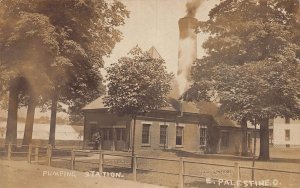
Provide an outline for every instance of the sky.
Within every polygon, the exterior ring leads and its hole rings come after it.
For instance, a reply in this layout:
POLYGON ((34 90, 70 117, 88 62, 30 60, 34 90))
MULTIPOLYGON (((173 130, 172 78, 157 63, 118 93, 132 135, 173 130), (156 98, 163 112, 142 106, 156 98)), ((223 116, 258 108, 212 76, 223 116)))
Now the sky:
MULTIPOLYGON (((126 20, 126 22, 124 26, 119 29, 123 32, 123 40, 117 44, 109 58, 105 58, 106 67, 115 62, 121 57, 126 56, 130 49, 137 45, 144 50, 147 50, 154 46, 167 64, 168 71, 175 73, 177 72, 178 56, 178 45, 179 39, 178 20, 186 15, 186 6, 187 0, 121 0, 130 12, 130 18, 126 20)), ((218 3, 218 0, 204 0, 200 6, 195 17, 199 20, 203 21, 208 19, 208 14, 211 8, 218 3)), ((204 53, 203 49, 201 49, 201 45, 207 36, 200 33, 198 36, 198 52, 197 56, 201 57, 204 53)))

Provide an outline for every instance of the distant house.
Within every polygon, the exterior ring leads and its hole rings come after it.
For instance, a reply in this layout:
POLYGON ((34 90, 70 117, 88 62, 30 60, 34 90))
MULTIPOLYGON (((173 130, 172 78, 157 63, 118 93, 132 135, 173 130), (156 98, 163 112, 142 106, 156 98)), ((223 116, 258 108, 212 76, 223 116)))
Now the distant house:
MULTIPOLYGON (((241 146, 241 135, 239 126, 233 125, 219 125, 212 116, 198 113, 198 111, 192 103, 184 103, 181 105, 177 100, 170 98, 169 101, 170 106, 165 108, 148 113, 137 117, 135 135, 135 147, 137 150, 152 149, 174 149, 195 152, 206 151, 212 153, 239 153, 241 146)), ((130 150, 133 143, 133 120, 127 116, 118 116, 109 112, 107 107, 105 107, 101 98, 99 98, 83 108, 84 116, 84 148, 90 148, 93 144, 93 135, 98 132, 101 136, 101 141, 100 148, 104 150, 117 150, 126 151, 130 150)))
MULTIPOLYGON (((55 133, 56 145, 71 145, 76 144, 78 145, 82 143, 83 127, 81 126, 67 125, 57 124, 55 133)), ((32 135, 32 144, 36 144, 47 145, 48 143, 49 136, 50 126, 49 124, 44 124, 34 123, 32 135)), ((24 136, 25 124, 24 122, 18 122, 17 131, 17 139, 18 143, 22 143, 23 137, 24 136)), ((7 123, 4 121, 0 121, 0 144, 3 144, 5 140, 5 135, 7 123)))
POLYGON ((275 118, 273 122, 273 126, 271 126, 271 130, 270 139, 274 147, 300 147, 300 120, 293 120, 289 118, 275 118))

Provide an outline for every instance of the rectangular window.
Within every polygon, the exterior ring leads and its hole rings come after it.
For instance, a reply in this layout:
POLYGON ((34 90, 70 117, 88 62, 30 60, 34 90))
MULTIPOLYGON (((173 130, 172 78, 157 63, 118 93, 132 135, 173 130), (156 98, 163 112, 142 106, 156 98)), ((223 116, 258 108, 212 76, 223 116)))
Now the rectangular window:
POLYGON ((181 127, 177 126, 176 129, 176 145, 179 146, 183 145, 183 127, 181 127))
POLYGON ((269 131, 269 143, 272 144, 273 144, 273 130, 271 128, 269 131))
POLYGON ((286 117, 285 118, 285 122, 286 124, 290 124, 290 118, 286 117))
POLYGON ((200 144, 201 146, 205 146, 206 145, 207 135, 207 129, 205 128, 200 128, 200 144))
POLYGON ((221 139, 221 145, 224 147, 229 147, 229 132, 222 132, 221 139))
POLYGON ((160 125, 160 144, 164 145, 167 144, 167 125, 160 125))
POLYGON ((143 124, 142 129, 142 144, 150 144, 150 124, 143 124))
POLYGON ((290 141, 290 130, 285 130, 285 139, 286 141, 290 141))

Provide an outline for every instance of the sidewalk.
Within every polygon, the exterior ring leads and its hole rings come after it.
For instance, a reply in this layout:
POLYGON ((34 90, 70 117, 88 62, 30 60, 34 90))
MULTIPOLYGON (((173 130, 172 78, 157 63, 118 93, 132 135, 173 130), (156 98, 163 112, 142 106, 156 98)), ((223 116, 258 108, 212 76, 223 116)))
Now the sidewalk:
POLYGON ((68 187, 73 188, 81 188, 85 187, 94 188, 120 188, 124 187, 137 188, 159 188, 160 186, 153 185, 136 182, 125 180, 121 178, 117 178, 93 176, 91 174, 87 178, 87 173, 68 170, 64 169, 32 164, 22 161, 12 161, 0 160, 0 187, 7 188, 64 188, 68 187))

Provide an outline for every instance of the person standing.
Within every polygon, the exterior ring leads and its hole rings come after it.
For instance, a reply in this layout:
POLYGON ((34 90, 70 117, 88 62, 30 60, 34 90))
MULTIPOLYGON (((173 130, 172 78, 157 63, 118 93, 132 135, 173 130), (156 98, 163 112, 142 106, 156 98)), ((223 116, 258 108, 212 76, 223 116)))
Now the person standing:
POLYGON ((93 136, 94 148, 92 149, 97 150, 99 149, 99 145, 101 141, 101 136, 99 132, 96 132, 93 136))

